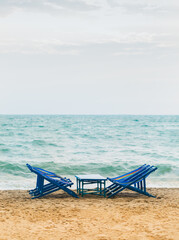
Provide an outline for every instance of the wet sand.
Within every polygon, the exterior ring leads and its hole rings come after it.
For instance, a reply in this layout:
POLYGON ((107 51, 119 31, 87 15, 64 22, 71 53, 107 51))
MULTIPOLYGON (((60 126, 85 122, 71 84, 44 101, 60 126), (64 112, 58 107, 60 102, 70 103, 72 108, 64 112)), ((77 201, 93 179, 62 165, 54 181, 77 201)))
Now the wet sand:
POLYGON ((168 240, 179 240, 179 189, 154 189, 149 189, 150 193, 157 196, 156 198, 150 198, 136 193, 124 191, 112 199, 107 199, 99 196, 87 195, 84 198, 76 199, 60 191, 40 199, 31 199, 27 191, 0 191, 0 240, 10 239, 43 240, 76 240, 80 239, 89 240, 168 240))

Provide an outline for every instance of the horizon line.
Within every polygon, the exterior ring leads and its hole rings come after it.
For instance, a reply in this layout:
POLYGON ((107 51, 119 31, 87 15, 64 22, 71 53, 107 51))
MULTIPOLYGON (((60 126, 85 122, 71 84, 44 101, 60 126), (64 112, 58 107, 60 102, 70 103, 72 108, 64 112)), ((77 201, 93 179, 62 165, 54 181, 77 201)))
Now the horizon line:
POLYGON ((83 113, 85 114, 81 113, 74 114, 70 113, 0 113, 0 116, 4 115, 11 116, 9 115, 25 116, 25 115, 28 116, 118 116, 122 115, 131 116, 179 116, 179 114, 136 114, 124 113, 112 114, 114 113, 107 114, 109 113, 103 114, 104 113, 99 114, 83 113))

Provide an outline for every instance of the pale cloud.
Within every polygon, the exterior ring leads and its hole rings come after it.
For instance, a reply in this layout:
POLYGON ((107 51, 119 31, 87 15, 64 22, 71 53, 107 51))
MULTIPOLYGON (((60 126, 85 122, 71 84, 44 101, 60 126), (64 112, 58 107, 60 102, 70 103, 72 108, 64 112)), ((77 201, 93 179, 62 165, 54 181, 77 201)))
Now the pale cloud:
POLYGON ((127 1, 119 0, 107 0, 108 4, 112 7, 117 7, 124 8, 122 9, 126 11, 141 12, 147 12, 161 11, 162 9, 162 5, 158 3, 160 2, 155 1, 155 2, 150 1, 150 2, 145 0, 139 1, 140 0, 136 1, 128 0, 127 1))
POLYGON ((64 11, 76 11, 83 12, 94 10, 99 8, 99 7, 95 5, 90 3, 90 1, 78 0, 1 0, 0 3, 0 15, 4 16, 19 10, 32 11, 44 12, 49 13, 64 13, 64 11))
POLYGON ((12 53, 31 54, 49 54, 68 55, 79 55, 80 51, 78 48, 79 47, 75 44, 66 44, 61 42, 57 40, 53 40, 49 41, 45 40, 41 41, 33 40, 35 41, 20 41, 7 39, 5 40, 0 40, 0 53, 12 53))
POLYGON ((137 14, 149 14, 153 15, 158 14, 162 14, 166 15, 167 14, 172 16, 177 14, 179 10, 179 2, 176 0, 172 0, 169 2, 165 0, 135 0, 137 1, 131 0, 0 0, 0 16, 4 16, 19 10, 25 11, 23 10, 28 11, 43 12, 51 14, 57 13, 63 14, 67 11, 74 12, 86 12, 106 10, 105 14, 112 14, 109 8, 117 9, 120 14, 128 13, 137 14))
MULTIPOLYGON (((157 41, 158 35, 154 34, 150 34, 145 32, 140 33, 136 33, 132 32, 125 35, 124 34, 111 37, 112 36, 101 36, 93 39, 85 38, 81 39, 80 41, 75 39, 67 41, 61 41, 57 39, 45 39, 36 40, 38 39, 26 40, 28 39, 23 40, 17 39, 19 40, 13 39, 0 39, 0 53, 11 53, 34 54, 48 54, 71 55, 78 55, 83 52, 83 50, 88 48, 90 45, 90 48, 97 46, 99 47, 101 45, 104 49, 105 53, 105 45, 110 52, 110 46, 114 45, 122 47, 128 45, 128 50, 132 49, 129 47, 144 44, 147 49, 149 44, 153 46, 163 46, 167 47, 167 43, 160 42, 157 41)), ((111 48, 111 54, 113 54, 113 48, 111 48)), ((168 48, 173 46, 168 44, 168 48)), ((130 51, 125 52, 127 55, 130 51)), ((132 51, 131 54, 135 54, 132 51)))
POLYGON ((37 39, 34 38, 30 39, 15 39, 9 38, 0 39, 0 53, 9 53, 32 54, 39 54, 62 55, 71 55, 76 56, 83 55, 85 52, 88 53, 88 48, 95 56, 95 51, 98 55, 98 49, 102 49, 104 55, 118 56, 123 55, 149 55, 157 53, 159 56, 164 54, 159 49, 165 49, 165 57, 169 54, 174 52, 174 49, 178 51, 178 48, 175 42, 171 42, 172 36, 165 34, 161 34, 142 32, 139 33, 135 32, 129 32, 125 34, 113 34, 113 36, 109 35, 102 35, 94 36, 90 39, 88 36, 75 39, 75 37, 72 37, 63 41, 57 38, 37 39))
POLYGON ((131 13, 149 14, 153 15, 158 14, 177 14, 177 13, 179 9, 179 2, 176 0, 167 1, 163 0, 149 0, 151 1, 145 0, 135 0, 137 1, 129 0, 107 0, 107 1, 109 5, 110 6, 114 8, 121 8, 123 11, 131 13))
MULTIPOLYGON (((153 52, 148 50, 147 52, 146 49, 146 48, 140 48, 142 47, 136 48, 132 47, 134 48, 128 47, 130 48, 123 48, 122 51, 113 52, 115 53, 112 55, 116 56, 120 56, 124 55, 128 56, 137 55, 147 55, 145 54, 149 55, 152 55, 153 53, 153 52)), ((150 49, 152 48, 147 48, 149 49, 150 49)))

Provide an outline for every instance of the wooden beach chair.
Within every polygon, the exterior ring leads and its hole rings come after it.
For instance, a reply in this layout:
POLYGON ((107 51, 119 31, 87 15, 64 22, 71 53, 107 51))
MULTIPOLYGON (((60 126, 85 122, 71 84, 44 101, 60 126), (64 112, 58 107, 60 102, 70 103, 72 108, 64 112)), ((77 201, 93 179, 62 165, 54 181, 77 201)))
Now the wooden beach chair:
POLYGON ((129 189, 136 192, 143 194, 150 197, 155 197, 147 192, 146 189, 146 179, 149 174, 153 172, 158 168, 156 167, 144 164, 140 167, 130 172, 120 176, 113 178, 106 178, 112 182, 112 183, 110 186, 105 189, 106 193, 106 196, 110 198, 111 197, 124 190, 125 189, 129 189))
POLYGON ((53 173, 40 168, 30 166, 29 164, 26 164, 30 171, 35 173, 37 176, 36 188, 32 190, 29 191, 29 193, 32 197, 34 200, 34 198, 38 198, 46 195, 59 190, 61 189, 66 192, 70 195, 74 197, 78 198, 77 194, 68 188, 69 186, 70 188, 73 184, 73 183, 70 179, 64 178, 53 173), (45 180, 49 183, 45 184, 44 185, 44 181, 45 180))

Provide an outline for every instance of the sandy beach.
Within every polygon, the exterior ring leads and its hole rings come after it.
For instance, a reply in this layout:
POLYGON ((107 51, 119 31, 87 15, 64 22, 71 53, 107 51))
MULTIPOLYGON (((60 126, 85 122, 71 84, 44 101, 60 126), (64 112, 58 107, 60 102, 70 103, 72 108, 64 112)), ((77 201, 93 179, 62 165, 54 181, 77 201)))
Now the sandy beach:
POLYGON ((145 240, 164 240, 179 239, 179 189, 154 189, 148 191, 157 196, 155 199, 144 196, 131 192, 124 192, 112 199, 107 199, 99 196, 87 195, 83 198, 77 199, 70 197, 61 191, 39 199, 31 200, 27 191, 17 190, 0 191, 0 240, 11 239, 36 239, 41 240, 45 239, 52 240, 56 239, 63 240, 87 239, 102 240, 136 240, 140 239, 145 240))

